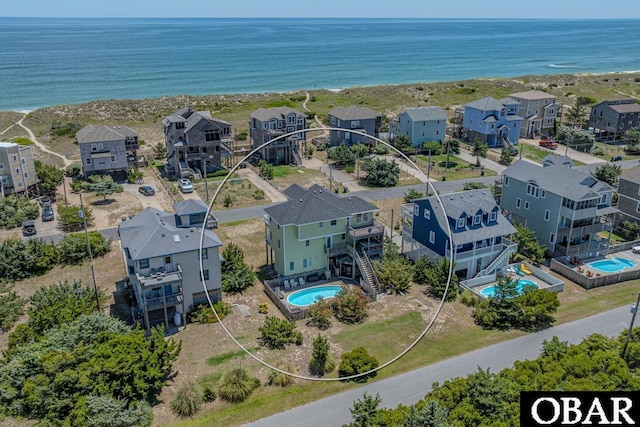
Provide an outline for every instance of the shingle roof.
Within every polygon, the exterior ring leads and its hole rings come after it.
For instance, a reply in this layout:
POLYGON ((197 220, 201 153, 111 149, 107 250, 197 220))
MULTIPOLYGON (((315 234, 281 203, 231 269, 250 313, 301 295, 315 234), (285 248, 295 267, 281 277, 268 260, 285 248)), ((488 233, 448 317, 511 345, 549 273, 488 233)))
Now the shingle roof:
POLYGON ((188 117, 184 132, 187 132, 203 120, 205 120, 210 124, 215 126, 219 128, 223 125, 230 126, 228 122, 218 119, 212 117, 210 112, 206 111, 197 111, 199 112, 194 112, 188 117))
POLYGON ((622 173, 619 177, 620 180, 624 180, 635 183, 640 183, 640 165, 637 165, 622 173))
POLYGON ((433 106, 431 107, 424 107, 408 108, 404 111, 409 117, 412 121, 417 122, 421 121, 442 120, 447 120, 447 115, 441 107, 437 106, 433 106))
POLYGON ((88 125, 77 132, 76 137, 78 143, 99 142, 122 140, 128 137, 137 137, 139 133, 125 126, 119 125, 108 126, 102 125, 88 125))
POLYGON ((626 113, 631 113, 640 112, 640 104, 633 102, 635 103, 620 104, 610 105, 611 109, 619 113, 625 114, 626 113))
POLYGON ((196 213, 207 212, 208 206, 203 201, 199 200, 192 199, 188 199, 177 203, 172 206, 176 214, 180 216, 183 215, 187 215, 196 213))
POLYGON ((346 107, 339 106, 333 108, 328 114, 332 116, 336 117, 342 120, 359 120, 374 119, 379 116, 381 116, 381 114, 369 108, 365 107, 352 106, 346 107))
POLYGON ((302 192, 300 187, 295 184, 296 188, 289 188, 284 192, 288 196, 295 196, 296 198, 265 209, 266 213, 280 225, 299 225, 350 217, 354 214, 359 213, 377 211, 377 207, 357 196, 340 197, 328 191, 317 184, 302 192))
MULTIPOLYGON (((132 259, 137 260, 190 251, 197 251, 199 248, 201 228, 180 228, 176 227, 174 214, 167 213, 151 207, 147 207, 132 219, 122 222, 119 228, 119 232, 123 248, 127 248, 132 259)), ((221 246, 221 242, 213 231, 205 229, 204 233, 203 248, 209 248, 221 246)))
POLYGON ((269 121, 270 119, 274 119, 283 120, 292 112, 298 115, 304 115, 298 111, 288 107, 284 106, 283 107, 261 108, 251 113, 251 118, 255 118, 261 121, 269 121))
POLYGON ((465 104, 465 108, 466 107, 477 109, 483 111, 499 111, 504 108, 504 104, 500 101, 492 97, 486 97, 475 101, 465 104))
POLYGON ((556 96, 539 90, 531 90, 529 91, 521 92, 510 94, 509 97, 522 99, 529 100, 535 100, 548 99, 553 98, 553 99, 557 98, 556 96))
POLYGON ((522 182, 534 181, 538 186, 547 191, 567 198, 573 200, 578 200, 595 197, 596 193, 602 190, 608 189, 613 190, 609 185, 584 172, 562 165, 563 156, 553 156, 557 158, 555 162, 551 164, 547 158, 548 165, 544 167, 522 160, 518 160, 504 171, 503 175, 507 176, 522 182))

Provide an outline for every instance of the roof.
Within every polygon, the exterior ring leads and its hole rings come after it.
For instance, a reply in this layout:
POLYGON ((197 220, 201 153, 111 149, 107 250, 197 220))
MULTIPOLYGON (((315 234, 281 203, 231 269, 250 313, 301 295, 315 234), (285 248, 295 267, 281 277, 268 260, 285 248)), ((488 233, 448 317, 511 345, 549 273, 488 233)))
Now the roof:
MULTIPOLYGON (((498 100, 492 97, 486 97, 475 101, 465 104, 465 107, 467 107, 483 111, 499 111, 504 108, 504 104, 502 100, 498 100)), ((517 103, 518 102, 512 99, 513 103, 517 103)))
MULTIPOLYGON (((127 248, 132 259, 137 260, 168 255, 178 253, 199 250, 201 228, 176 228, 175 215, 151 207, 147 207, 132 219, 122 222, 119 228, 119 232, 123 248, 127 248)), ((221 246, 221 242, 212 230, 204 229, 203 249, 221 246)))
POLYGON ((297 115, 305 115, 298 111, 288 107, 284 106, 283 107, 261 108, 251 113, 251 118, 255 118, 263 122, 268 121, 272 119, 284 120, 286 116, 293 112, 297 115))
POLYGON ((108 126, 102 125, 88 125, 77 132, 76 137, 78 143, 87 143, 100 142, 124 140, 125 138, 138 137, 138 133, 135 131, 125 126, 119 125, 108 126))
POLYGON ((619 176, 619 180, 625 180, 631 182, 640 184, 640 165, 636 165, 630 169, 626 171, 625 171, 619 176))
POLYGON ((199 123, 204 120, 211 124, 215 126, 220 127, 231 126, 228 122, 218 119, 212 117, 210 112, 206 111, 197 111, 190 114, 187 120, 184 132, 186 133, 199 123), (222 124, 224 126, 218 126, 222 124))
POLYGON ((613 190, 610 186, 604 182, 598 180, 590 174, 574 169, 565 163, 566 157, 550 155, 542 161, 546 164, 544 167, 522 160, 518 160, 505 170, 502 174, 522 182, 534 181, 541 188, 552 193, 565 197, 571 200, 578 200, 596 197, 597 193, 604 190, 613 190), (548 158, 552 156, 557 159, 548 158))
POLYGON ((340 197, 316 184, 306 190, 295 183, 284 192, 291 200, 266 208, 265 212, 280 225, 299 225, 350 217, 357 213, 377 211, 377 207, 357 196, 340 197))
POLYGON ((558 98, 556 96, 539 90, 531 90, 529 91, 521 92, 510 94, 509 97, 522 99, 529 100, 533 100, 550 99, 550 98, 554 99, 558 98))
POLYGON ((617 112, 622 114, 627 113, 631 113, 640 112, 640 104, 634 102, 634 103, 619 104, 611 105, 610 104, 610 108, 617 112))
POLYGON ((206 203, 200 200, 192 199, 188 199, 177 203, 173 205, 173 209, 178 216, 187 215, 205 212, 209 209, 206 203))
POLYGON ((328 114, 332 116, 336 117, 342 120, 359 120, 374 119, 377 117, 381 116, 381 114, 369 108, 365 107, 352 106, 346 107, 339 106, 333 108, 328 114))
POLYGON ((452 240, 455 245, 467 243, 499 236, 509 235, 516 232, 516 230, 506 217, 501 213, 489 189, 477 189, 442 195, 440 195, 440 202, 436 196, 432 196, 424 199, 429 201, 436 218, 441 229, 447 230, 448 222, 447 217, 457 220, 463 215, 470 216, 474 215, 480 210, 485 213, 489 213, 496 210, 497 216, 497 224, 485 225, 475 228, 467 228, 463 231, 455 232, 452 229, 452 240))
POLYGON ((0 148, 12 148, 18 146, 18 144, 13 142, 1 142, 0 140, 0 148))
POLYGON ((417 122, 421 121, 442 120, 447 120, 447 115, 441 107, 437 106, 430 107, 423 107, 409 108, 405 109, 404 113, 406 113, 412 121, 417 122))

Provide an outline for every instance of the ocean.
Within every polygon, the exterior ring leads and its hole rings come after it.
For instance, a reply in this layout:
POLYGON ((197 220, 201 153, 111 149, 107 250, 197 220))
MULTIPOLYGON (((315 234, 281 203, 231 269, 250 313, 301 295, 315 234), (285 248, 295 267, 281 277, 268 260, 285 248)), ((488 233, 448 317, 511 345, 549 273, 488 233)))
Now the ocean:
POLYGON ((591 73, 640 70, 640 20, 506 20, 436 19, 58 19, 0 18, 0 110, 25 111, 47 106, 106 99, 138 99, 183 94, 195 95, 276 92, 304 89, 337 89, 355 86, 455 80, 483 77, 506 77, 530 74, 591 73))

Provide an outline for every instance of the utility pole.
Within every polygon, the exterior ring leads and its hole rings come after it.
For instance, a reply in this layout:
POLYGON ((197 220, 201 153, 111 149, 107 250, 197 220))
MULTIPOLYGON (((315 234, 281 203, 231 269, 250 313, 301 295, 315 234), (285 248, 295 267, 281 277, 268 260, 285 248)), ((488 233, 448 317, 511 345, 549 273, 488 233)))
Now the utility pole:
POLYGON ((96 307, 97 311, 100 311, 100 304, 98 291, 96 281, 93 258, 88 232, 87 221, 83 205, 82 192, 79 193, 80 198, 81 210, 79 211, 79 215, 83 220, 87 249, 90 259, 90 263, 93 283, 96 301, 96 307))
POLYGON ((328 163, 329 171, 329 190, 331 193, 332 189, 332 184, 333 178, 332 179, 333 172, 332 174, 333 170, 332 167, 330 163, 328 163))
POLYGON ((206 170, 207 165, 206 160, 207 159, 201 158, 201 166, 203 169, 203 175, 205 182, 206 201, 208 202, 209 198, 208 185, 208 178, 206 170))
POLYGON ((636 304, 632 306, 631 310, 632 316, 625 343, 622 352, 621 357, 624 359, 629 341, 631 336, 634 323, 637 312, 640 305, 640 292, 638 292, 638 298, 636 304))
POLYGON ((428 156, 427 175, 427 180, 425 196, 428 196, 429 192, 430 171, 431 169, 431 149, 429 149, 428 152, 428 156))
POLYGON ((67 196, 66 185, 66 178, 63 177, 63 188, 64 192, 65 206, 68 206, 67 196))

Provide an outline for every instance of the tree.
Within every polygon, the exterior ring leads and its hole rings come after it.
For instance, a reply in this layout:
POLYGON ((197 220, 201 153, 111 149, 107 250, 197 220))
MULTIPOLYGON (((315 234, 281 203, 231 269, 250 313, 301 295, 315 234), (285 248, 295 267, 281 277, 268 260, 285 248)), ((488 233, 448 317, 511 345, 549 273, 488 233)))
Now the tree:
POLYGON ((24 310, 25 300, 17 295, 13 288, 6 284, 0 282, 0 334, 1 334, 9 330, 22 315, 24 310))
POLYGON ((321 297, 317 301, 310 306, 309 311, 309 319, 307 323, 320 329, 323 330, 327 329, 330 326, 331 322, 330 320, 333 314, 333 310, 332 305, 328 301, 321 297))
POLYGON ((586 106, 590 103, 591 99, 587 97, 578 97, 575 102, 574 106, 567 108, 566 119, 568 124, 579 127, 583 127, 586 121, 585 119, 586 111, 586 106))
POLYGON ((418 190, 412 188, 410 189, 404 193, 403 199, 405 203, 410 203, 417 199, 419 199, 424 197, 424 193, 418 191, 418 190))
MULTIPOLYGON (((72 231, 78 231, 84 229, 84 220, 81 213, 82 209, 79 205, 69 205, 67 206, 60 204, 57 206, 58 216, 58 222, 63 230, 67 232, 72 231)), ((91 206, 84 206, 84 217, 86 218, 87 226, 92 226, 94 217, 93 216, 91 206)))
POLYGON ((547 247, 539 243, 533 231, 519 224, 515 224, 516 232, 513 236, 513 240, 518 246, 518 252, 514 257, 514 259, 519 259, 528 258, 535 263, 540 263, 544 261, 547 253, 547 247))
POLYGON ((358 158, 360 159, 364 158, 369 155, 369 148, 366 144, 358 143, 351 146, 351 150, 355 153, 357 160, 358 158))
MULTIPOLYGON (((89 257, 87 249, 86 238, 85 233, 74 233, 70 234, 66 234, 58 244, 56 248, 59 255, 59 261, 68 264, 79 264, 89 257)), ((91 252, 93 257, 100 257, 105 255, 109 250, 112 238, 107 240, 99 231, 91 231, 88 233, 91 252)))
POLYGON ((270 349, 284 349, 288 344, 295 343, 298 345, 302 344, 302 334, 298 331, 296 331, 296 326, 295 322, 281 319, 271 316, 267 316, 263 326, 259 328, 261 335, 259 339, 261 345, 268 347, 270 349))
POLYGON ((421 285, 425 285, 429 279, 430 271, 432 263, 427 255, 421 255, 415 262, 413 267, 414 273, 414 281, 421 285))
POLYGON ((390 162, 383 159, 364 159, 361 164, 362 170, 368 172, 366 176, 363 180, 365 184, 376 187, 393 187, 398 183, 400 171, 399 167, 395 160, 390 162))
POLYGON ((429 155, 435 156, 440 155, 442 152, 442 144, 438 141, 425 141, 422 146, 423 153, 424 152, 431 154, 429 155))
POLYGON ((62 182, 64 178, 64 171, 54 166, 43 163, 39 160, 34 160, 35 168, 39 181, 38 187, 43 194, 53 197, 55 197, 57 188, 62 182))
POLYGON ((16 281, 44 274, 50 270, 58 261, 58 255, 54 244, 39 238, 31 238, 25 241, 18 238, 10 238, 0 243, 0 278, 7 281, 16 281))
POLYGON ((624 232, 625 236, 628 240, 637 240, 640 235, 640 223, 638 223, 634 221, 624 221, 622 225, 622 228, 624 232))
POLYGON ((190 417, 196 414, 200 410, 200 406, 202 402, 202 398, 201 394, 195 385, 193 381, 188 380, 178 385, 178 386, 170 403, 171 410, 177 415, 181 417, 190 417))
POLYGON ((425 404, 420 406, 416 404, 411 406, 410 411, 404 423, 403 427, 452 427, 452 424, 447 421, 449 413, 446 407, 442 407, 436 400, 428 400, 425 404))
POLYGON ((446 294, 445 300, 449 302, 456 299, 458 292, 458 278, 454 272, 455 270, 455 263, 453 267, 450 284, 448 278, 449 278, 450 262, 447 258, 443 257, 437 261, 431 263, 427 270, 422 273, 424 276, 426 285, 430 286, 429 293, 434 298, 440 299, 446 294), (449 287, 447 289, 447 283, 449 283, 449 287))
MULTIPOLYGON (((358 347, 349 352, 343 353, 338 370, 339 377, 347 377, 367 372, 378 367, 379 363, 376 357, 370 355, 364 347, 358 347)), ((376 376, 378 372, 374 371, 366 375, 351 379, 350 381, 359 382, 366 382, 368 379, 376 376)))
POLYGON ((480 167, 480 157, 481 157, 485 158, 487 154, 488 149, 488 145, 484 142, 478 138, 474 139, 472 154, 476 156, 476 167, 480 167))
POLYGON ((513 155, 512 151, 508 148, 504 147, 501 151, 501 156, 499 162, 501 164, 507 166, 511 165, 513 161, 513 155))
POLYGON ((274 173, 274 166, 264 160, 260 160, 259 165, 259 170, 260 168, 259 175, 264 179, 269 180, 273 179, 274 173))
POLYGON ((39 215, 39 210, 37 205, 30 202, 28 198, 22 197, 21 198, 14 194, 0 198, 0 227, 7 228, 15 228, 21 226, 24 220, 35 220, 39 215))
POLYGON ((383 290, 392 291, 397 295, 405 294, 409 291, 413 277, 413 269, 410 260, 393 252, 386 252, 381 261, 373 261, 374 272, 379 281, 383 290))
POLYGON ((393 141, 392 146, 402 153, 405 154, 412 154, 415 152, 415 148, 412 144, 408 137, 404 135, 397 135, 393 141))
POLYGON ((334 299, 334 315, 340 322, 350 324, 362 322, 367 317, 368 303, 368 298, 362 290, 356 286, 343 285, 341 290, 336 295, 334 299))
POLYGON ((330 352, 330 344, 326 337, 319 335, 313 340, 313 348, 312 357, 309 366, 310 372, 314 375, 322 377, 327 373, 332 371, 335 367, 335 363, 330 352))
POLYGON ((468 182, 463 184, 463 190, 470 190, 479 189, 483 189, 488 187, 487 185, 479 182, 468 182))
POLYGON ((232 242, 225 246, 222 253, 223 261, 221 264, 222 280, 222 291, 233 294, 244 292, 248 287, 252 285, 257 276, 252 267, 244 262, 244 252, 239 246, 232 242))
POLYGON ((381 399, 378 392, 374 397, 365 392, 362 399, 357 399, 350 410, 353 420, 349 427, 366 427, 373 426, 378 411, 378 407, 381 401, 381 399))
POLYGON ((254 390, 260 386, 260 381, 255 377, 251 376, 245 368, 234 368, 225 375, 224 377, 218 393, 221 399, 231 403, 237 403, 246 400, 254 390))
POLYGON ((592 175, 599 180, 603 181, 612 186, 616 185, 618 178, 622 172, 621 166, 612 164, 604 164, 597 167, 593 173, 592 171, 592 175))
POLYGON ((350 166, 354 165, 356 160, 356 153, 352 150, 344 143, 334 147, 330 147, 327 151, 327 155, 328 159, 333 161, 335 165, 350 166))
POLYGON ((165 160, 167 155, 167 151, 165 143, 159 142, 152 146, 154 158, 157 160, 165 160))
POLYGON ((221 272, 223 276, 224 275, 232 272, 237 269, 238 266, 244 264, 244 253, 241 247, 233 242, 229 242, 224 248, 222 252, 221 272))
POLYGON ((624 137, 627 142, 627 144, 624 151, 628 154, 636 155, 640 153, 640 129, 636 128, 630 128, 625 132, 624 137))
POLYGON ((147 426, 151 425, 153 415, 150 404, 143 402, 136 404, 129 404, 124 400, 114 398, 110 396, 104 396, 90 395, 76 407, 76 413, 83 410, 78 408, 86 406, 86 415, 87 426, 94 427, 118 427, 141 426, 147 426))
POLYGON ((107 196, 117 192, 122 192, 124 187, 114 182, 113 178, 109 175, 93 175, 89 178, 90 180, 89 190, 95 192, 97 196, 102 196, 105 201, 107 196))
POLYGON ((574 129, 560 124, 557 131, 556 139, 561 143, 582 152, 590 152, 595 142, 595 138, 592 133, 581 129, 574 129))
POLYGON ((443 144, 443 153, 455 154, 456 155, 460 154, 460 141, 456 139, 450 138, 449 139, 444 141, 443 144))

